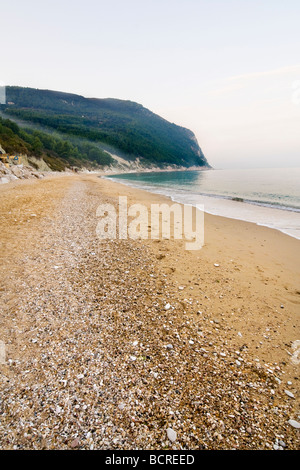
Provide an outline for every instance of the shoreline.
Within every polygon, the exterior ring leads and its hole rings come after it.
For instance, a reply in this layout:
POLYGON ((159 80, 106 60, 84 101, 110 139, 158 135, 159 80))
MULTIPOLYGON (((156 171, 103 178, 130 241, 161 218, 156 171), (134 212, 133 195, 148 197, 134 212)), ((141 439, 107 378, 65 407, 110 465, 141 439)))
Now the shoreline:
POLYGON ((98 241, 95 230, 99 219, 96 215, 98 204, 109 203, 117 206, 119 196, 127 196, 129 204, 173 203, 168 197, 135 188, 89 174, 72 174, 0 186, 2 214, 1 230, 4 247, 1 265, 2 313, 0 339, 6 346, 6 363, 0 365, 0 396, 5 418, 0 428, 0 448, 57 449, 170 449, 272 449, 278 446, 278 434, 287 449, 299 448, 299 431, 289 423, 299 421, 299 314, 300 294, 299 287, 300 241, 279 232, 247 222, 205 214, 205 243, 201 250, 190 252, 185 249, 184 240, 164 239, 98 241), (166 430, 171 427, 177 434, 175 442, 169 442, 166 430))
MULTIPOLYGON (((216 325, 222 324, 235 331, 233 343, 237 349, 245 347, 254 360, 261 356, 267 367, 272 363, 275 369, 284 365, 286 377, 290 377, 297 388, 297 404, 300 398, 298 378, 300 362, 300 319, 299 315, 300 295, 300 240, 276 229, 246 221, 205 212, 204 246, 199 251, 189 252, 185 250, 183 241, 168 240, 158 243, 150 239, 142 241, 155 251, 162 267, 161 271, 170 274, 178 286, 185 286, 182 296, 186 295, 186 288, 191 290, 198 268, 202 273, 201 278, 209 292, 205 292, 204 299, 200 305, 200 319, 207 308, 215 310, 212 321, 216 325), (226 293, 228 281, 235 284, 234 292, 226 293), (292 349, 295 345, 295 351, 290 353, 283 347, 283 343, 292 349), (277 335, 284 342, 272 344, 277 335), (287 353, 290 357, 288 361, 283 358, 287 353), (218 287, 222 282, 223 288, 218 287), (291 361, 296 356, 295 362, 291 361)), ((108 182, 108 189, 100 188, 106 194, 127 195, 129 204, 137 202, 150 206, 153 202, 172 204, 171 198, 165 195, 154 193, 117 182, 103 179, 108 182)), ((194 292, 189 290, 190 300, 194 296, 194 292)), ((198 288, 197 281, 193 290, 198 288)))
MULTIPOLYGON (((299 214, 299 220, 300 218, 299 210, 286 209, 270 205, 251 202, 247 200, 237 201, 233 198, 210 195, 198 195, 190 194, 188 191, 183 195, 172 196, 172 191, 173 193, 177 190, 166 189, 157 187, 146 187, 145 189, 137 183, 138 184, 131 184, 130 180, 126 181, 118 178, 115 179, 102 173, 99 177, 127 186, 138 189, 145 190, 153 194, 158 194, 170 198, 174 203, 184 204, 185 196, 193 202, 187 201, 186 203, 195 206, 198 204, 204 204, 204 212, 219 217, 224 217, 251 223, 278 231, 298 240, 300 240, 300 233, 298 234, 296 229, 288 229, 284 227, 278 227, 270 223, 264 223, 257 220, 256 221, 258 212, 261 212, 261 219, 264 219, 267 214, 271 220, 273 215, 277 215, 280 220, 280 213, 283 218, 288 218, 288 214, 299 214), (223 212, 229 211, 229 215, 223 214, 219 207, 215 208, 205 208, 205 201, 211 201, 209 200, 222 204, 224 208, 223 212), (243 204, 244 212, 249 213, 248 218, 244 215, 236 215, 240 204, 243 204), (198 197, 202 198, 203 202, 198 203, 195 199, 198 197)), ((207 204, 211 206, 214 204, 207 204)))
POLYGON ((160 173, 174 171, 178 172, 183 171, 191 171, 195 170, 199 171, 203 171, 216 170, 212 167, 208 166, 203 166, 181 167, 166 167, 164 168, 155 167, 151 168, 151 167, 146 168, 142 167, 130 168, 131 167, 125 168, 115 168, 106 170, 102 173, 112 175, 126 174, 143 173, 160 173))

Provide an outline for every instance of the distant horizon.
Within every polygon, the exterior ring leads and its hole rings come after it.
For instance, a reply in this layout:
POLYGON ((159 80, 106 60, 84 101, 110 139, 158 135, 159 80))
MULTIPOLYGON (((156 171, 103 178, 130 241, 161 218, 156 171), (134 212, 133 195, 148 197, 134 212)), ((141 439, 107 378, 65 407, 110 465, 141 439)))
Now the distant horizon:
POLYGON ((252 1, 222 0, 157 0, 147 3, 130 0, 126 3, 116 0, 109 2, 90 0, 84 2, 64 0, 44 1, 42 9, 38 0, 12 0, 1 7, 2 31, 4 46, 1 52, 1 67, 0 82, 9 85, 71 93, 90 98, 110 98, 136 102, 167 120, 189 129, 194 133, 203 152, 212 167, 232 168, 277 167, 284 165, 291 167, 297 166, 300 159, 300 65, 299 55, 300 33, 298 22, 300 15, 300 3, 296 0, 288 0, 283 3, 278 0, 252 1), (11 28, 12 17, 14 26, 12 35, 11 28))
MULTIPOLYGON (((33 88, 39 90, 52 91, 74 95, 81 96, 87 99, 115 99, 117 100, 134 102, 141 105, 146 108, 163 118, 179 126, 186 127, 186 126, 175 121, 172 121, 166 117, 154 111, 150 107, 146 107, 143 103, 135 101, 131 99, 122 98, 110 96, 95 96, 93 95, 89 96, 82 93, 78 93, 61 89, 45 88, 34 87, 30 85, 12 84, 6 84, 5 86, 17 87, 26 88, 33 88)), ((267 164, 262 164, 260 167, 255 164, 252 166, 248 164, 250 166, 239 166, 239 161, 232 165, 222 166, 219 164, 216 166, 211 163, 209 157, 203 152, 208 161, 211 166, 211 169, 217 170, 226 169, 241 169, 278 168, 300 168, 300 149, 299 151, 299 160, 298 167, 296 163, 291 163, 284 166, 279 162, 275 167, 273 163, 267 164)), ((202 149, 201 143, 195 134, 199 145, 202 149)), ((187 127, 188 129, 195 133, 193 128, 187 127)))
MULTIPOLYGON (((30 86, 24 85, 7 84, 6 86, 11 87, 29 88, 33 88, 38 90, 49 91, 54 91, 60 93, 72 94, 76 96, 81 96, 87 99, 114 99, 118 100, 134 102, 141 105, 145 107, 143 104, 132 100, 121 99, 117 97, 108 96, 104 97, 94 96, 86 96, 82 94, 75 93, 60 89, 61 90, 56 90, 49 88, 38 88, 30 86)), ((225 167, 219 166, 213 166, 210 162, 206 155, 204 154, 207 159, 209 164, 212 165, 210 169, 215 170, 229 170, 234 169, 238 170, 257 169, 270 169, 275 168, 273 169, 286 168, 300 168, 300 159, 298 166, 294 164, 285 166, 269 166, 271 165, 263 166, 248 166, 244 167, 234 166, 229 166, 225 167)), ((174 124, 181 125, 176 122, 169 121, 174 124)), ((153 112, 150 108, 146 108, 153 112)), ((202 145, 198 141, 200 147, 202 145)), ((159 116, 165 119, 167 119, 162 116, 159 116)), ((193 132, 193 129, 188 128, 193 132)))

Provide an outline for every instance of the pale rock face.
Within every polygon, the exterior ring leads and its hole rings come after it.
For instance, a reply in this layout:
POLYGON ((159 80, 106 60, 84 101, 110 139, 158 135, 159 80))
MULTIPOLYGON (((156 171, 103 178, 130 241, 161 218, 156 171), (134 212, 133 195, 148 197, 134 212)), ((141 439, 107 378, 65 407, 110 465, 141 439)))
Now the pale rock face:
POLYGON ((0 183, 3 184, 9 183, 11 181, 9 179, 5 177, 1 177, 0 179, 0 183))
POLYGON ((7 168, 0 160, 0 184, 10 183, 12 181, 20 179, 39 178, 43 178, 45 174, 41 171, 38 171, 29 166, 19 165, 12 165, 7 168))

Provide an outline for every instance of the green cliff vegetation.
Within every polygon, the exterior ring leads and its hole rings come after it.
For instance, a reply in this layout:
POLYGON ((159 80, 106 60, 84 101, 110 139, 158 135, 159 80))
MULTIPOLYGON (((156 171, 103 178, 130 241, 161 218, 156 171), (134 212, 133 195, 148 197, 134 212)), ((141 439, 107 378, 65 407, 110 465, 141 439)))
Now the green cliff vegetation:
POLYGON ((155 165, 161 167, 168 165, 173 165, 186 167, 195 166, 209 166, 199 146, 193 133, 189 130, 171 123, 153 113, 139 104, 133 102, 114 99, 99 99, 87 98, 77 95, 47 90, 41 90, 17 87, 7 87, 6 91, 7 99, 7 105, 2 105, 1 110, 13 120, 25 122, 39 129, 32 132, 26 131, 27 136, 18 134, 31 148, 43 152, 50 153, 52 157, 56 155, 73 165, 77 165, 85 159, 101 166, 110 164, 114 161, 104 149, 107 148, 131 162, 138 158, 144 166, 155 165), (76 145, 73 138, 77 138, 76 145))
POLYGON ((110 155, 91 144, 84 142, 76 146, 67 140, 64 140, 43 132, 31 129, 22 129, 14 122, 8 119, 4 119, 0 117, 0 144, 8 154, 24 154, 41 158, 47 163, 50 168, 56 171, 62 171, 67 167, 76 166, 80 167, 84 166, 91 167, 110 165, 113 161, 110 155))

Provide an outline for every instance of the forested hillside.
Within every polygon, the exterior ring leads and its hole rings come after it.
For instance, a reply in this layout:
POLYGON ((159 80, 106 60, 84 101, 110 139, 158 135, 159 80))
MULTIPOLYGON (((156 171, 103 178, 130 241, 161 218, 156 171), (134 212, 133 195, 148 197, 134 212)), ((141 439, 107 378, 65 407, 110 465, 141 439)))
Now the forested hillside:
POLYGON ((109 154, 99 149, 95 146, 87 142, 83 142, 79 145, 74 145, 70 142, 53 136, 47 133, 35 130, 29 129, 24 130, 15 123, 8 119, 4 119, 0 117, 0 143, 7 153, 11 154, 15 153, 42 158, 52 170, 62 171, 67 167, 77 166, 78 167, 86 166, 91 168, 99 166, 107 166, 112 164, 113 160, 109 154))
MULTIPOLYGON (((129 161, 140 160, 145 166, 154 165, 161 167, 168 165, 173 165, 186 167, 193 166, 209 166, 201 150, 193 133, 189 130, 169 122, 145 108, 141 105, 133 102, 114 99, 101 99, 87 98, 77 95, 47 90, 39 90, 30 88, 12 87, 6 87, 7 105, 1 105, 1 111, 12 120, 21 120, 29 125, 31 130, 12 129, 12 124, 5 123, 16 135, 14 140, 10 135, 9 141, 15 140, 18 149, 25 145, 30 151, 46 153, 49 158, 59 158, 74 165, 83 164, 85 160, 101 166, 113 164, 113 160, 104 148, 112 149, 111 153, 120 154, 129 161), (74 138, 80 138, 80 144, 74 144, 74 138), (32 126, 37 126, 38 130, 32 130, 32 126)), ((5 130, 7 136, 9 131, 5 130)))

